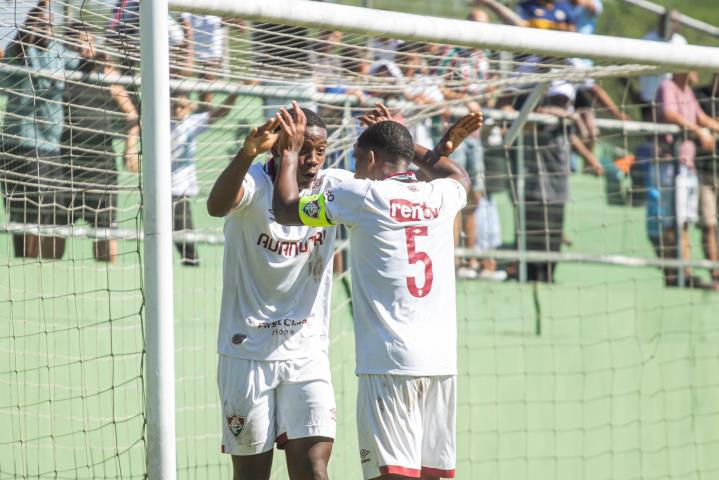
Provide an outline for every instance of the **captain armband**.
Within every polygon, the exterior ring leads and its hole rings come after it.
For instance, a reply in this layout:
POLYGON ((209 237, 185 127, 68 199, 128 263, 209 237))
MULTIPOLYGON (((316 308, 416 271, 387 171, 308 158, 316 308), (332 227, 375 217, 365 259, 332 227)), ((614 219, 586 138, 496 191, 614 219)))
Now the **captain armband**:
POLYGON ((302 223, 307 226, 318 227, 329 226, 333 225, 327 217, 326 200, 324 194, 314 194, 316 195, 304 196, 299 199, 299 216, 302 223))

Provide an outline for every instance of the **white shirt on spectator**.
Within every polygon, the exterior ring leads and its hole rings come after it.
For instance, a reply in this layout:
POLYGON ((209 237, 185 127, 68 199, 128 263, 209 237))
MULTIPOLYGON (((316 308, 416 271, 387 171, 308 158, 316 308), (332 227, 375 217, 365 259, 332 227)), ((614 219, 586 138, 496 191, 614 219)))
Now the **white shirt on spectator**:
MULTIPOLYGON (((665 79, 671 78, 671 74, 665 72, 665 74, 653 76, 643 76, 639 78, 640 94, 641 98, 646 103, 652 103, 656 96, 657 91, 662 81, 665 79)), ((685 37, 678 33, 674 33, 668 43, 680 45, 685 45, 688 43, 685 37)), ((642 38, 643 40, 663 42, 664 41, 656 30, 649 33, 642 38)))
POLYGON ((194 53, 195 59, 202 61, 219 60, 223 59, 225 35, 221 17, 209 15, 197 15, 186 13, 181 13, 182 20, 189 22, 193 32, 194 53))
POLYGON ((198 196, 199 190, 195 160, 195 156, 197 148, 197 137, 209 128, 209 112, 191 114, 178 122, 173 121, 171 129, 171 157, 172 161, 171 188, 173 196, 198 196))

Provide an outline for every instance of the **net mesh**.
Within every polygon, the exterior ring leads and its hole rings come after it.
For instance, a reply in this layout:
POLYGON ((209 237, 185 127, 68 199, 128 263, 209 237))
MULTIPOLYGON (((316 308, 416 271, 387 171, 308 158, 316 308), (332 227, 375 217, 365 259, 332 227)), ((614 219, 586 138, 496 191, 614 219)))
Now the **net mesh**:
MULTIPOLYGON (((204 203, 214 181, 240 146, 246 133, 294 99, 319 112, 330 130, 327 166, 353 169, 352 147, 361 128, 356 119, 382 99, 411 130, 417 142, 432 146, 454 118, 481 107, 488 121, 480 137, 470 139, 455 157, 471 172, 477 206, 458 222, 458 274, 459 341, 458 470, 459 478, 712 478, 719 468, 719 379, 715 294, 695 289, 668 289, 664 283, 687 281, 709 285, 700 230, 688 228, 691 256, 679 257, 674 209, 679 152, 665 146, 681 144, 685 135, 675 126, 659 124, 653 106, 638 98, 637 81, 619 78, 657 74, 654 68, 437 45, 370 37, 354 33, 255 23, 233 18, 172 13, 170 24, 173 178, 178 473, 182 478, 207 478, 230 474, 230 461, 219 453, 221 419, 215 384, 215 339, 222 280, 222 222, 206 215, 204 203), (516 141, 506 145, 507 132, 539 84, 547 88, 516 141), (673 264, 681 257, 697 264, 691 272, 673 264)), ((0 436, 0 478, 142 478, 145 474, 143 372, 142 199, 139 133, 140 90, 138 2, 52 1, 52 26, 28 13, 38 2, 0 2, 0 91, 3 101, 1 178, 4 206, 2 210, 0 316, 4 321, 0 344, 1 417, 8 426, 0 436)), ((329 475, 360 479, 354 420, 356 386, 350 293, 340 253, 333 295, 331 362, 338 407, 338 434, 329 475)), ((715 153, 698 153, 706 177, 717 181, 715 153)), ((716 83, 704 88, 704 106, 715 116, 716 83)), ((276 455, 272 478, 285 478, 284 459, 276 455)))

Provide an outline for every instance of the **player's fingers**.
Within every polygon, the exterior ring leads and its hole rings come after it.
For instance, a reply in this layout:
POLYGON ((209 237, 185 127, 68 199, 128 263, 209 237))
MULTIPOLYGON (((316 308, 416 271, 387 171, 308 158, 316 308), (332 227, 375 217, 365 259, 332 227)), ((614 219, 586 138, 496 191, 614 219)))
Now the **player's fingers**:
POLYGON ((264 131, 273 132, 276 130, 280 127, 280 123, 278 118, 275 116, 271 118, 270 118, 266 124, 266 128, 263 128, 264 131))
POLYGON ((383 114, 389 119, 393 118, 392 117, 391 113, 387 106, 380 102, 377 103, 377 104, 380 111, 383 114))
POLYGON ((291 129, 287 132, 291 134, 294 129, 295 125, 295 121, 292 117, 291 114, 285 109, 283 107, 280 111, 281 115, 281 119, 283 123, 283 125, 291 129))
POLYGON ((279 123, 281 128, 281 132, 283 132, 288 135, 292 135, 292 128, 286 123, 284 118, 282 117, 281 113, 277 113, 277 119, 279 123))
POLYGON ((293 100, 292 105, 295 113, 296 119, 296 123, 299 125, 306 125, 306 117, 304 113, 297 102, 293 100))

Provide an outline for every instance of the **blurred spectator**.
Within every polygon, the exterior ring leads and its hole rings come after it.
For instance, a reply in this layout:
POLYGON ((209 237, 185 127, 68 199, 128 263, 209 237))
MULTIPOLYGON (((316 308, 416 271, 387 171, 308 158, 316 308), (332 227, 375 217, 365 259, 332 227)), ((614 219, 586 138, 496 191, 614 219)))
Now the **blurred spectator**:
MULTIPOLYGON (((131 74, 140 61, 139 39, 140 31, 140 0, 117 0, 113 9, 112 15, 106 26, 106 38, 108 46, 117 52, 124 66, 131 74)), ((172 16, 168 15, 169 46, 172 54, 176 55, 175 49, 181 46, 184 40, 182 29, 172 16)))
POLYGON ((516 26, 566 31, 575 31, 575 24, 574 9, 568 1, 562 0, 521 0, 514 11, 497 0, 474 0, 474 5, 489 8, 503 23, 516 26))
MULTIPOLYGON (((210 15, 197 15, 183 12, 180 17, 184 35, 185 48, 190 50, 193 57, 193 66, 201 68, 200 77, 210 82, 216 80, 216 73, 221 69, 225 51, 225 28, 223 24, 222 17, 210 15)), ((200 96, 200 101, 207 104, 211 103, 214 95, 212 91, 205 91, 200 96)))
MULTIPOLYGON (((569 200, 570 154, 572 148, 582 155, 597 175, 603 173, 601 166, 591 152, 587 151, 573 130, 572 126, 560 121, 558 125, 534 125, 534 135, 529 136, 525 142, 525 163, 526 167, 525 200, 526 243, 528 251, 551 252, 559 252, 563 241, 563 234, 565 206, 569 200)), ((582 129, 582 119, 572 110, 575 92, 571 84, 566 81, 552 86, 543 105, 537 111, 573 120, 574 124, 582 129)), ((555 282, 556 262, 527 262, 527 277, 529 281, 555 282)))
MULTIPOLYGON (((659 161, 677 158, 676 164, 671 169, 665 165, 651 166, 650 175, 662 189, 674 189, 674 200, 673 205, 662 198, 656 199, 650 197, 651 203, 648 207, 648 217, 651 240, 658 255, 663 258, 681 258, 688 261, 691 257, 691 247, 689 237, 689 226, 698 221, 699 193, 699 185, 696 166, 697 142, 701 150, 711 153, 714 149, 715 139, 708 130, 719 133, 719 122, 703 113, 689 83, 697 76, 689 73, 675 73, 672 78, 661 81, 656 98, 657 114, 660 121, 680 126, 684 133, 677 139, 671 136, 661 136, 660 141, 659 161), (659 204, 662 213, 675 218, 674 222, 669 223, 660 218, 652 218, 659 204), (660 170, 658 178, 651 170, 660 170), (675 229, 679 230, 678 241, 675 229)), ((701 280, 691 276, 691 268, 685 268, 685 281, 687 286, 706 287, 701 280)), ((665 269, 665 280, 668 286, 678 286, 678 278, 674 269, 665 269)), ((707 214, 712 215, 711 208, 707 204, 707 214)))
MULTIPOLYGON (((78 22, 71 25, 68 30, 69 48, 77 51, 82 59, 74 72, 83 73, 83 79, 68 81, 64 92, 66 125, 63 134, 63 157, 72 191, 68 195, 66 206, 69 210, 68 220, 71 224, 81 218, 95 228, 114 228, 117 205, 117 175, 113 142, 117 135, 127 135, 125 160, 127 168, 136 173, 138 168, 137 149, 139 130, 139 118, 137 110, 129 94, 122 85, 102 83, 107 77, 117 73, 106 56, 97 52, 95 36, 89 32, 86 24, 78 22)), ((115 240, 97 240, 94 245, 94 257, 101 261, 115 261, 117 254, 117 244, 115 240)))
MULTIPOLYGON (((719 149, 715 146, 714 154, 697 157, 697 167, 699 179, 700 199, 700 220, 705 258, 715 262, 719 261, 719 238, 717 224, 717 211, 719 203, 719 163, 717 159, 717 153, 719 149)), ((719 101, 717 97, 719 93, 719 74, 717 74, 709 85, 699 88, 696 92, 705 115, 716 118, 719 113, 719 101)), ((711 275, 714 283, 719 283, 719 270, 712 270, 711 275)))
MULTIPOLYGON (((229 95, 221 106, 209 109, 199 113, 195 112, 196 106, 184 92, 173 95, 172 104, 171 142, 172 172, 172 196, 174 217, 173 224, 173 231, 183 231, 190 234, 193 230, 193 223, 190 199, 198 195, 199 189, 195 159, 197 148, 197 136, 208 130, 211 124, 229 114, 236 100, 237 95, 229 95)), ((194 241, 189 240, 175 242, 176 247, 180 253, 182 264, 188 266, 199 266, 199 260, 194 241)))
POLYGON ((401 73, 402 77, 399 79, 403 88, 403 97, 419 106, 414 112, 410 112, 405 116, 414 118, 408 118, 406 125, 410 131, 416 143, 427 148, 433 148, 435 143, 432 134, 432 119, 429 114, 437 112, 432 108, 422 108, 422 106, 438 105, 444 101, 445 97, 442 88, 442 78, 435 76, 429 75, 428 66, 420 53, 422 45, 415 43, 403 43, 397 58, 400 62, 401 73))
MULTIPOLYGON (((48 8, 48 0, 40 0, 35 8, 30 11, 24 24, 18 29, 16 37, 6 50, 5 64, 18 70, 7 69, 3 74, 0 85, 8 95, 2 131, 2 183, 5 203, 11 222, 33 225, 53 225, 62 224, 66 211, 60 207, 60 193, 65 181, 61 164, 61 137, 64 123, 63 102, 65 62, 71 65, 78 60, 69 52, 65 51, 54 38, 53 27, 48 8), (51 75, 39 75, 40 71, 51 75)), ((41 237, 29 234, 13 234, 14 255, 21 257, 61 258, 64 252, 65 240, 59 237, 41 237)))
POLYGON ((603 11, 603 5, 601 0, 570 0, 571 5, 574 7, 572 14, 575 20, 576 32, 584 34, 595 34, 597 23, 599 17, 603 11))
MULTIPOLYGON (((465 247, 488 250, 497 246, 492 238, 494 233, 501 230, 496 206, 490 199, 486 198, 484 152, 479 130, 465 140, 450 158, 464 168, 470 176, 472 189, 468 197, 467 205, 458 216, 455 226, 455 245, 459 247, 463 236, 465 247), (482 212, 477 213, 477 208, 481 205, 482 212), (481 222, 477 223, 477 217, 481 216, 481 222)), ((485 91, 490 69, 489 57, 484 51, 452 46, 445 53, 437 71, 445 83, 443 91, 447 100, 467 100, 466 105, 470 111, 481 111, 480 106, 475 99, 485 91)), ((478 261, 475 257, 462 260, 457 269, 458 278, 469 279, 477 278, 480 267, 483 272, 482 277, 488 279, 501 278, 501 274, 496 273, 496 262, 489 260, 478 261)), ((488 23, 489 17, 484 10, 476 8, 471 11, 467 20, 488 23)), ((443 118, 446 127, 454 123, 459 117, 446 114, 443 118)))
MULTIPOLYGON (((642 39, 651 41, 666 42, 681 45, 685 45, 689 42, 680 34, 681 26, 680 12, 673 9, 668 9, 660 18, 657 29, 646 34, 642 39)), ((642 109, 642 116, 645 121, 656 121, 652 107, 654 101, 660 84, 663 80, 671 78, 671 73, 657 75, 639 77, 639 91, 637 100, 644 105, 642 109)), ((636 98, 636 92, 633 92, 636 98)))

